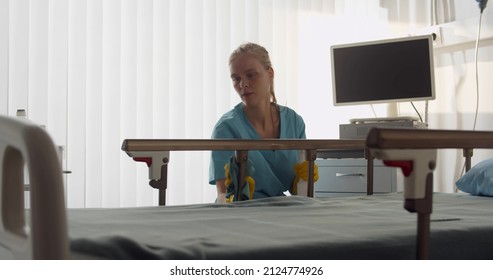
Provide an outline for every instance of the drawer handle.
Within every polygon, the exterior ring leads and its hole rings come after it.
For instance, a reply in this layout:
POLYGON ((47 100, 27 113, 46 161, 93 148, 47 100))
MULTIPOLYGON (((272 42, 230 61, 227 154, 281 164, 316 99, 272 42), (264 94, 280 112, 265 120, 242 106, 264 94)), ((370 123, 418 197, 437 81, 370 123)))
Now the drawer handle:
POLYGON ((364 174, 360 173, 341 173, 337 172, 336 175, 336 177, 364 177, 364 174))

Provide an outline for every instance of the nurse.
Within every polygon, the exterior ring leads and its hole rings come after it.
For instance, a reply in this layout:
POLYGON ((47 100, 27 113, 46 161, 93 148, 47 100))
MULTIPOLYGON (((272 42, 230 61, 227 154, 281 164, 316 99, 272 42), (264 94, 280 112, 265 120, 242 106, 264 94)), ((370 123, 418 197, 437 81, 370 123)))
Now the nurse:
MULTIPOLYGON (((268 51, 263 47, 254 43, 246 43, 239 46, 230 56, 229 60, 230 76, 234 88, 241 100, 233 109, 225 113, 217 122, 212 133, 212 138, 237 139, 305 139, 305 124, 301 116, 290 108, 277 104, 274 89, 274 70, 270 60, 268 51)), ((254 170, 253 179, 256 183, 253 198, 280 196, 286 191, 291 189, 296 176, 295 165, 299 169, 306 170, 297 176, 307 180, 306 161, 304 166, 296 165, 298 161, 298 151, 290 150, 261 150, 259 151, 249 151, 248 158, 254 170)), ((225 168, 234 154, 234 151, 212 151, 209 175, 209 183, 217 188, 217 197, 216 202, 223 203, 227 201, 227 192, 225 168)), ((318 171, 316 167, 314 179, 318 179, 318 171)))

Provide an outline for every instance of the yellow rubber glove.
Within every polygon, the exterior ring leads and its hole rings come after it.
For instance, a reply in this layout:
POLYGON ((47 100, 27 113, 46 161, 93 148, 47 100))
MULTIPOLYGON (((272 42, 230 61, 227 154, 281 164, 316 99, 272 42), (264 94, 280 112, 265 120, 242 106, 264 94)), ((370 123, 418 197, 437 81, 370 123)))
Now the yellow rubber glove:
MULTIPOLYGON (((292 195, 304 195, 298 193, 298 184, 300 179, 304 181, 308 181, 308 160, 307 162, 306 160, 302 162, 294 165, 295 177, 291 190, 292 195)), ((318 167, 314 162, 314 182, 318 181, 319 177, 318 172, 318 167)))
POLYGON ((225 175, 226 176, 225 185, 228 186, 232 183, 231 178, 230 168, 230 164, 228 163, 224 165, 225 175))
MULTIPOLYGON (((294 169, 296 175, 293 184, 293 189, 295 189, 300 179, 307 181, 308 179, 308 172, 309 174, 308 165, 308 161, 305 160, 305 161, 295 164, 294 169)), ((314 182, 318 181, 319 177, 318 171, 318 167, 314 162, 314 182)))
POLYGON ((248 184, 249 188, 249 198, 252 199, 255 191, 255 183, 254 179, 250 176, 247 176, 245 179, 248 184))

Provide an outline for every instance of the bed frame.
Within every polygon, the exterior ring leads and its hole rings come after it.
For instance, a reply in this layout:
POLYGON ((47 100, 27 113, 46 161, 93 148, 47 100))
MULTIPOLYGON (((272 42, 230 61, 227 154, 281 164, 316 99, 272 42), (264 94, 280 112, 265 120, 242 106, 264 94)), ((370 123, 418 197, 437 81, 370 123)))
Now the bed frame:
POLYGON ((0 254, 5 253, 15 259, 64 259, 69 258, 68 240, 62 171, 56 148, 51 138, 43 128, 27 120, 0 116, 0 246, 0 254), (30 190, 30 214, 31 222, 26 224, 24 202, 24 168, 25 164, 29 172, 30 190))
MULTIPOLYGON (((418 212, 418 239, 417 258, 428 258, 427 249, 431 208, 432 174, 436 164, 436 149, 443 148, 467 149, 468 156, 474 148, 493 148, 493 132, 479 131, 424 130, 390 129, 373 129, 369 134, 366 142, 339 140, 157 140, 124 140, 122 149, 135 159, 148 162, 151 183, 166 187, 166 166, 169 160, 169 151, 200 150, 235 150, 240 165, 247 160, 248 150, 271 149, 294 149, 307 151, 307 158, 312 169, 317 149, 356 149, 366 147, 372 157, 383 159, 387 165, 401 167, 406 174, 404 198, 407 211, 418 212)), ((0 255, 10 254, 8 258, 35 259, 70 259, 66 211, 63 192, 62 170, 55 145, 44 129, 28 121, 0 116, 0 207, 1 211, 0 236, 0 255), (30 198, 31 204, 29 222, 24 218, 23 183, 23 173, 24 163, 28 166, 31 187, 30 198)))

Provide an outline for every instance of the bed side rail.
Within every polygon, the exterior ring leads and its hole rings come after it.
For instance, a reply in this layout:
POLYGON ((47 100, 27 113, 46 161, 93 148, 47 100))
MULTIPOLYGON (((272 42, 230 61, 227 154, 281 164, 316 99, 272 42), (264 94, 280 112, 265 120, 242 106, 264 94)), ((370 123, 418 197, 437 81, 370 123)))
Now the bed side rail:
POLYGON ((423 129, 408 129, 402 128, 398 129, 384 128, 372 128, 369 133, 366 140, 366 144, 369 148, 390 149, 388 148, 399 149, 443 149, 448 148, 463 149, 467 148, 471 149, 480 148, 493 148, 493 131, 477 131, 455 130, 423 129))
MULTIPOLYGON (((313 177, 314 160, 316 159, 317 150, 329 149, 340 150, 348 150, 365 149, 365 140, 310 140, 274 139, 250 140, 228 139, 125 139, 122 144, 122 150, 135 160, 146 162, 149 168, 149 184, 159 190, 159 205, 165 205, 165 196, 167 184, 167 165, 169 161, 169 151, 201 151, 224 150, 235 151, 236 159, 239 165, 240 170, 238 178, 239 186, 243 186, 246 172, 246 165, 249 150, 305 150, 306 159, 309 163, 308 196, 313 197, 314 186, 313 177)), ((371 158, 368 158, 369 168, 373 167, 371 158)))
POLYGON ((432 130, 424 129, 417 129, 373 128, 369 133, 366 140, 366 144, 373 156, 384 160, 384 164, 401 168, 404 175, 404 208, 410 212, 416 212, 418 216, 416 258, 426 260, 429 256, 429 244, 430 216, 432 212, 433 172, 436 165, 436 149, 464 149, 464 155, 469 165, 466 169, 470 169, 470 157, 473 149, 482 148, 493 148, 493 132, 489 131, 432 130))
POLYGON ((493 131, 479 131, 457 130, 421 129, 407 129, 375 128, 368 133, 366 144, 370 149, 387 149, 391 148, 400 149, 445 149, 449 148, 456 149, 463 149, 463 154, 465 158, 466 172, 471 168, 471 158, 473 154, 473 150, 483 148, 488 149, 493 147, 493 131))
POLYGON ((29 121, 0 115, 0 248, 2 252, 7 254, 7 258, 24 259, 69 259, 69 247, 67 233, 67 224, 65 208, 62 170, 54 143, 45 130, 39 126, 29 121), (28 226, 25 221, 24 196, 24 163, 27 166, 31 188, 30 193, 30 210, 31 222, 28 226))

